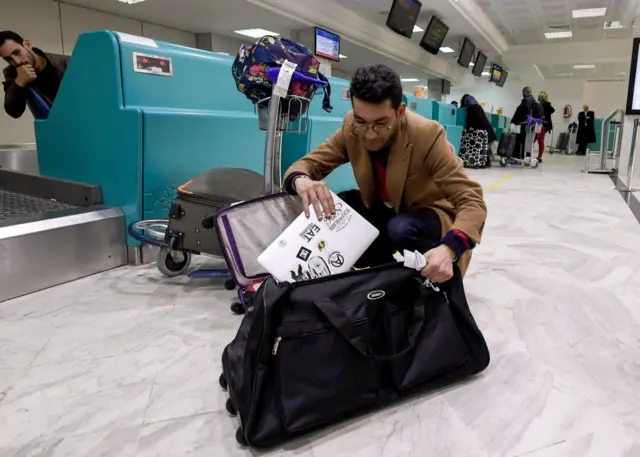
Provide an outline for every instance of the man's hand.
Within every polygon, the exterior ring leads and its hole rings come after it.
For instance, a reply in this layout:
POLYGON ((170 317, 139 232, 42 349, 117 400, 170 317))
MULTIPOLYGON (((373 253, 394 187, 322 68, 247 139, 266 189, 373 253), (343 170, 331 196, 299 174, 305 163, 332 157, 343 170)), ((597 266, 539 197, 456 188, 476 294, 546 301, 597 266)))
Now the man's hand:
POLYGON ((455 258, 455 253, 448 247, 444 245, 441 245, 436 248, 430 250, 424 254, 428 265, 422 270, 421 275, 435 283, 443 283, 449 280, 453 277, 453 262, 455 258))
POLYGON ((22 65, 16 69, 17 75, 15 82, 17 85, 24 88, 29 84, 37 79, 37 75, 35 70, 33 66, 28 64, 24 64, 26 65, 22 65))
POLYGON ((312 180, 306 177, 300 177, 295 179, 294 186, 296 193, 302 198, 304 207, 305 214, 308 218, 310 215, 309 205, 312 204, 318 219, 335 214, 335 208, 333 198, 326 183, 312 180))

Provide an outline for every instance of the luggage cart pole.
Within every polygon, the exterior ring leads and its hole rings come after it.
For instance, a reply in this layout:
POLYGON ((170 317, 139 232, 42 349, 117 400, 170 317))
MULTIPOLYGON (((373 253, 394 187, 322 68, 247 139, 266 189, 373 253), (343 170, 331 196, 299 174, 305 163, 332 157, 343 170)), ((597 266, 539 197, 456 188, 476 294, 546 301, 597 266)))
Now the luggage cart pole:
MULTIPOLYGON (((269 195, 280 192, 282 188, 282 149, 283 135, 287 133, 299 135, 307 133, 309 118, 309 107, 315 92, 311 93, 309 98, 289 93, 286 97, 279 96, 276 92, 276 83, 278 79, 279 68, 272 68, 267 71, 267 76, 274 84, 271 96, 258 102, 258 109, 260 114, 260 107, 268 104, 268 114, 266 128, 264 174, 264 195, 269 195)), ((316 80, 311 80, 294 70, 292 81, 299 80, 316 87, 326 87, 327 83, 316 80)))
MULTIPOLYGON (((615 147, 621 146, 621 138, 623 133, 625 116, 624 111, 620 109, 616 109, 603 120, 602 127, 602 133, 600 149, 598 153, 594 154, 599 156, 600 162, 596 168, 591 168, 590 159, 591 154, 587 150, 585 161, 585 168, 584 172, 596 174, 609 174, 615 170, 607 166, 609 135, 610 122, 619 114, 620 116, 620 134, 618 143, 615 147)), ((613 156, 614 156, 620 152, 614 151, 613 156)))
POLYGON ((280 167, 282 142, 282 133, 280 128, 281 116, 281 97, 273 93, 271 99, 269 100, 267 134, 265 148, 265 157, 264 174, 265 182, 264 189, 265 195, 273 194, 275 189, 280 189, 281 185, 280 167))

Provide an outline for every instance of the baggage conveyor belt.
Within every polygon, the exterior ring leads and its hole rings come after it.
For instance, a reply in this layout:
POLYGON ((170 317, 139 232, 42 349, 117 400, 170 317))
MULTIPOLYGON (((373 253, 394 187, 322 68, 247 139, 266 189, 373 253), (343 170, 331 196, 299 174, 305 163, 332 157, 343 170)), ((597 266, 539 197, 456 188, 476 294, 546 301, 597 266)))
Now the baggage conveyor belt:
POLYGON ((102 205, 102 195, 100 187, 0 169, 0 302, 127 264, 127 256, 124 217, 120 209, 102 205))
POLYGON ((55 200, 38 197, 0 189, 0 220, 5 220, 15 217, 36 216, 46 212, 67 210, 77 208, 77 207, 63 202, 59 202, 55 200))

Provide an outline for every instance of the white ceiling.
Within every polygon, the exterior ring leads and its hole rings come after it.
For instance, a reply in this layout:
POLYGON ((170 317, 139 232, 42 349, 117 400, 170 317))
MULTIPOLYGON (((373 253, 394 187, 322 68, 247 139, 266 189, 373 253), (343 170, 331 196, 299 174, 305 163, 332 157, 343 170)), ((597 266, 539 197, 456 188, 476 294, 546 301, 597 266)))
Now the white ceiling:
POLYGON ((609 63, 603 63, 595 64, 595 68, 591 69, 576 69, 573 64, 561 65, 537 65, 540 71, 546 79, 559 79, 574 78, 594 80, 605 79, 615 79, 624 80, 628 79, 628 68, 629 64, 626 62, 611 62, 609 63))
MULTIPOLYGON (((597 40, 616 37, 631 37, 632 27, 620 30, 603 31, 604 21, 622 20, 621 15, 622 4, 629 0, 474 0, 511 45, 528 44, 545 44, 551 41, 544 38, 544 32, 558 30, 553 27, 570 27, 574 36, 571 40, 597 40), (602 7, 608 7, 607 17, 572 20, 571 9, 602 7)), ((150 0, 129 6, 116 0, 62 0, 70 3, 191 32, 212 32, 231 37, 242 38, 232 32, 237 29, 259 27, 289 36, 291 31, 307 28, 313 25, 242 0, 150 0)), ((478 48, 489 56, 487 66, 494 62, 502 63, 502 58, 494 53, 491 45, 453 5, 453 0, 422 0, 423 6, 417 25, 425 29, 432 14, 436 14, 451 28, 444 44, 457 51, 452 54, 438 53, 440 57, 454 62, 463 37, 468 36, 478 48)), ((360 65, 370 63, 384 63, 396 69, 403 78, 418 78, 423 85, 429 77, 425 72, 407 64, 403 64, 343 39, 342 53, 349 57, 334 66, 342 75, 349 75, 360 65)), ((621 73, 627 70, 623 64, 599 65, 595 70, 578 70, 560 65, 547 65, 543 61, 530 63, 536 64, 544 78, 625 78, 621 73)), ((333 0, 339 4, 378 24, 385 24, 392 0, 333 0)), ((418 32, 413 35, 410 41, 417 45, 424 33, 418 32)))
POLYGON ((544 43, 548 41, 543 33, 561 30, 571 30, 573 35, 569 40, 596 40, 610 38, 623 38, 632 36, 631 26, 624 29, 604 30, 603 26, 605 21, 622 21, 621 12, 624 0, 475 0, 511 45, 520 45, 544 43), (607 13, 606 17, 572 19, 572 10, 578 9, 607 7, 607 13))
MULTIPOLYGON (((65 2, 144 21, 172 27, 180 30, 197 33, 213 32, 222 35, 244 40, 242 36, 235 34, 234 30, 253 28, 261 28, 288 36, 292 30, 308 29, 309 25, 278 14, 272 11, 242 0, 180 0, 179 4, 174 0, 151 0, 131 5, 124 4, 115 0, 64 0, 65 2)), ((375 63, 387 64, 393 68, 404 78, 416 78, 425 84, 428 77, 423 71, 409 65, 403 64, 343 39, 341 45, 341 53, 349 57, 332 65, 342 75, 351 75, 361 65, 375 63)))
POLYGON ((234 37, 233 30, 258 27, 288 35, 290 30, 306 27, 303 23, 249 3, 244 0, 150 0, 130 5, 114 0, 62 0, 65 2, 156 24, 163 25, 185 31, 197 33, 213 32, 234 37))

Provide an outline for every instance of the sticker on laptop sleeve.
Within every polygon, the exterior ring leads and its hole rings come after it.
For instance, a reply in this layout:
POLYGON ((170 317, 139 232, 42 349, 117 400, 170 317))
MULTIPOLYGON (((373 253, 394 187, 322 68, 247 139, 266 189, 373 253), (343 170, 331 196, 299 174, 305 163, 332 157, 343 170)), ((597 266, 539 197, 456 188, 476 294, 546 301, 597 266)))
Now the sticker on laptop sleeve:
POLYGON ((319 257, 314 257, 309 260, 308 264, 310 273, 313 279, 328 276, 331 274, 330 270, 326 262, 323 258, 319 257))
POLYGON ((300 235, 305 241, 310 242, 320 230, 320 227, 314 223, 310 223, 303 231, 300 235))
POLYGON ((296 256, 299 259, 305 262, 307 262, 308 261, 312 251, 304 247, 301 247, 296 256))
POLYGON ((320 240, 317 245, 320 252, 324 252, 325 251, 327 246, 326 247, 326 243, 324 240, 320 240))
POLYGON ((330 254, 329 259, 329 263, 332 267, 339 268, 343 266, 344 264, 344 259, 343 255, 339 252, 334 252, 330 254))
POLYGON ((295 282, 299 281, 310 280, 311 276, 309 272, 304 270, 303 269, 302 265, 298 265, 297 270, 292 270, 290 271, 292 280, 295 282))
POLYGON ((339 202, 336 202, 335 207, 335 214, 325 219, 325 223, 330 231, 334 231, 338 232, 345 228, 349 223, 352 216, 350 208, 343 208, 343 204, 339 202))

